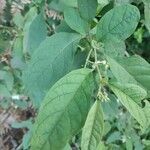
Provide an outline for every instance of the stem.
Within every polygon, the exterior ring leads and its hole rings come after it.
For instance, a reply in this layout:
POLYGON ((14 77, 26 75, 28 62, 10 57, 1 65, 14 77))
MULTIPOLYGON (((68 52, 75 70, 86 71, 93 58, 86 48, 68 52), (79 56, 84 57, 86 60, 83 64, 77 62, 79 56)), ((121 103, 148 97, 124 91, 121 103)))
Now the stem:
POLYGON ((23 146, 22 142, 16 149, 17 150, 22 150, 23 146))
POLYGON ((84 68, 86 68, 89 62, 90 57, 93 50, 94 49, 91 49, 88 54, 87 59, 86 57, 86 62, 84 68))
POLYGON ((98 62, 96 49, 94 47, 95 60, 96 69, 97 69, 100 80, 101 82, 102 78, 99 67, 97 63, 98 62))
POLYGON ((125 54, 128 58, 130 56, 128 52, 126 51, 125 50, 125 54))

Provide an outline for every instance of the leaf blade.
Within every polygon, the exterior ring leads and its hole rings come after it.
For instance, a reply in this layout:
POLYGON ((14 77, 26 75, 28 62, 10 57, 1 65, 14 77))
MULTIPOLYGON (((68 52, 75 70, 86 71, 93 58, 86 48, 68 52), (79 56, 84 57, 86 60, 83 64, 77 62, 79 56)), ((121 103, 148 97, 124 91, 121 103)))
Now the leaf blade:
POLYGON ((130 113, 138 122, 144 129, 147 128, 147 117, 146 117, 144 112, 143 111, 143 110, 139 105, 135 103, 136 99, 135 100, 136 96, 134 99, 134 94, 135 94, 134 92, 131 98, 131 95, 123 91, 119 88, 118 88, 116 83, 114 82, 115 83, 110 83, 109 86, 111 89, 119 99, 121 102, 126 108, 130 113))
POLYGON ((134 31, 136 28, 140 18, 140 14, 138 9, 135 6, 128 4, 124 5, 118 6, 115 7, 104 15, 98 24, 97 29, 97 39, 99 40, 103 40, 103 41, 109 38, 113 37, 113 38, 115 37, 120 40, 124 40, 130 36, 134 31))
POLYGON ((43 17, 43 16, 42 12, 41 14, 37 15, 32 21, 28 23, 28 21, 24 29, 24 34, 23 43, 24 51, 29 53, 32 54, 33 54, 33 52, 37 49, 41 42, 45 40, 47 35, 47 29, 45 21, 43 17))
POLYGON ((66 22, 70 27, 71 28, 77 32, 83 35, 86 35, 89 30, 89 26, 88 22, 87 22, 81 18, 77 9, 73 8, 69 8, 65 10, 64 13, 65 20, 66 22))
POLYGON ((98 4, 97 0, 91 0, 93 1, 89 0, 78 0, 78 4, 79 12, 81 15, 81 17, 88 21, 90 21, 95 17, 96 13, 96 11, 98 4))
POLYGON ((107 60, 110 66, 110 68, 113 74, 118 81, 122 83, 132 83, 136 84, 137 82, 132 75, 130 75, 128 71, 118 62, 116 58, 114 58, 107 56, 107 60))
POLYGON ((84 56, 78 65, 76 61, 76 59, 80 58, 80 57, 82 53, 78 52, 76 53, 77 44, 81 37, 79 34, 69 33, 58 33, 44 40, 40 46, 33 55, 32 58, 27 67, 23 73, 23 80, 27 90, 32 99, 35 106, 39 106, 46 93, 51 86, 59 79, 67 73, 72 70, 81 67, 81 65, 84 61, 84 56))
POLYGON ((64 148, 64 147, 67 143, 67 141, 81 129, 84 124, 88 111, 90 107, 91 94, 91 90, 92 92, 94 87, 93 77, 92 73, 90 69, 81 69, 73 71, 58 81, 50 90, 45 98, 42 105, 40 109, 40 112, 36 121, 35 127, 35 131, 31 142, 31 150, 41 150, 45 148, 52 149, 59 149, 64 148))
POLYGON ((145 20, 145 24, 149 32, 150 32, 150 1, 148 0, 143 0, 144 6, 144 10, 145 20))
POLYGON ((134 78, 137 82, 140 85, 147 91, 148 95, 149 98, 150 94, 150 83, 149 85, 150 79, 150 64, 147 62, 141 57, 137 55, 133 56, 132 56, 125 59, 118 59, 118 61, 122 66, 123 67, 124 67, 129 74, 134 77, 134 78))
POLYGON ((95 150, 97 147, 102 136, 104 127, 103 116, 102 108, 101 107, 100 102, 98 99, 94 104, 90 110, 88 114, 87 119, 84 126, 82 134, 81 147, 82 149, 87 150, 95 150))

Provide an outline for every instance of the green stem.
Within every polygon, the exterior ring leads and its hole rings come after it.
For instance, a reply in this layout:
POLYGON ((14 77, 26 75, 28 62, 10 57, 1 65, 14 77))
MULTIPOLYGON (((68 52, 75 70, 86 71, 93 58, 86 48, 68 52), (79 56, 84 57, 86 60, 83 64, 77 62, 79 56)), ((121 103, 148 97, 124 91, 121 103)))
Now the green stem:
POLYGON ((89 62, 90 57, 93 50, 94 49, 91 49, 88 54, 87 59, 86 57, 86 62, 84 68, 86 68, 89 62))
POLYGON ((95 59, 95 63, 96 67, 100 80, 101 83, 102 78, 99 67, 97 63, 98 62, 96 49, 94 48, 95 59))

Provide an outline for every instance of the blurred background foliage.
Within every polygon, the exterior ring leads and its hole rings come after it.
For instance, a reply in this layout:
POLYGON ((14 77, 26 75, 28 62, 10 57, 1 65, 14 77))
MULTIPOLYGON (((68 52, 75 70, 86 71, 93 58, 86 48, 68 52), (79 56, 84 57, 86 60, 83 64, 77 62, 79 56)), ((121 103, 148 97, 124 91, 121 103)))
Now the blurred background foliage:
MULTIPOLYGON (((22 77, 22 72, 32 56, 33 52, 45 38, 57 32, 64 31, 73 32, 66 24, 63 19, 63 9, 68 6, 78 7, 76 0, 10 0, 0 0, 0 150, 29 149, 29 143, 32 132, 32 123, 36 115, 36 110, 33 106, 24 88, 21 77, 22 77)), ((133 150, 131 149, 140 150, 150 150, 150 129, 147 131, 141 131, 137 123, 124 108, 120 104, 114 96, 110 95, 112 101, 103 102, 103 106, 105 117, 105 135, 99 149, 120 150, 120 149, 133 150)), ((95 26, 95 22, 99 20, 106 12, 116 5, 121 5, 127 3, 131 3, 139 8, 141 15, 141 20, 135 32, 130 38, 126 40, 127 54, 129 55, 138 54, 150 62, 150 0, 98 0, 99 4, 96 17, 93 23, 93 27, 95 26)), ((70 141, 71 148, 75 150, 80 149, 80 133, 70 141)))

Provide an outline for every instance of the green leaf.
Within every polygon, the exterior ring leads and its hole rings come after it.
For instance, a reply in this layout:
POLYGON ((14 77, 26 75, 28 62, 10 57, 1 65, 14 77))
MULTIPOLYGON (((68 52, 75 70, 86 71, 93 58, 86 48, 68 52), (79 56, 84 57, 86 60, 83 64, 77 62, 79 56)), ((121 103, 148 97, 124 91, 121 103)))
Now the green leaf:
POLYGON ((90 108, 92 98, 92 94, 95 86, 94 85, 94 80, 92 72, 90 69, 80 69, 71 72, 58 81, 50 90, 47 94, 43 102, 34 127, 35 131, 34 131, 31 143, 31 150, 44 150, 48 149, 55 150, 59 150, 64 148, 70 138, 71 138, 79 132, 83 126, 85 122, 88 112, 90 108))
POLYGON ((81 52, 76 51, 77 45, 81 37, 79 34, 65 33, 57 33, 43 41, 39 47, 35 52, 33 55, 31 60, 23 74, 23 77, 24 83, 29 94, 33 100, 33 103, 37 106, 38 106, 48 90, 55 82, 67 73, 74 69, 81 67, 81 65, 85 60, 85 59, 81 52))
POLYGON ((137 84, 137 82, 132 75, 130 75, 128 71, 119 63, 117 59, 109 57, 110 56, 107 56, 107 60, 110 66, 110 68, 113 74, 117 80, 118 81, 122 83, 130 83, 137 84))
POLYGON ((17 122, 13 122, 11 125, 12 128, 16 128, 17 129, 22 128, 26 128, 30 130, 32 128, 32 124, 31 120, 25 120, 27 121, 17 122))
POLYGON ((88 21, 90 21, 95 17, 98 4, 97 0, 78 0, 78 4, 79 12, 82 18, 88 21))
POLYGON ((16 57, 23 58, 23 37, 22 36, 18 36, 15 40, 14 42, 13 49, 13 57, 18 56, 16 57))
POLYGON ((19 129, 20 128, 26 128, 29 130, 23 135, 22 142, 23 149, 27 150, 25 149, 29 149, 31 137, 32 135, 32 128, 33 126, 31 120, 25 120, 27 121, 17 122, 13 122, 11 126, 13 128, 19 129))
POLYGON ((143 100, 147 95, 147 93, 144 89, 137 85, 133 84, 125 83, 124 84, 117 82, 119 83, 115 83, 115 86, 121 91, 126 94, 130 96, 130 98, 134 100, 137 104, 141 104, 141 100, 143 100))
POLYGON ((129 138, 127 138, 126 141, 125 145, 126 143, 126 150, 132 150, 133 148, 133 143, 131 139, 129 138))
POLYGON ((24 24, 24 18, 20 12, 18 12, 14 14, 13 21, 18 28, 21 29, 23 28, 24 24))
POLYGON ((65 12, 63 11, 69 7, 72 7, 77 8, 77 0, 70 0, 72 1, 68 0, 53 0, 49 5, 49 7, 60 12, 65 12))
POLYGON ((108 136, 110 137, 108 137, 106 142, 107 144, 112 143, 121 139, 121 133, 119 131, 115 131, 108 136))
MULTIPOLYGON (((121 104, 117 102, 116 98, 113 94, 109 94, 108 97, 110 100, 111 101, 107 101, 102 103, 102 107, 104 112, 104 116, 105 120, 111 120, 117 117, 116 115, 120 113, 119 107, 120 105, 118 104, 121 104)), ((108 130, 111 129, 111 127, 108 127, 111 125, 107 125, 107 122, 105 122, 104 128, 105 126, 104 131, 104 136, 106 132, 110 131, 108 130)))
MULTIPOLYGON (((112 90, 121 102, 126 108, 130 113, 138 122, 144 129, 147 128, 147 119, 148 119, 143 110, 135 101, 136 101, 138 96, 137 93, 136 88, 135 91, 129 92, 123 90, 118 87, 118 83, 113 82, 115 83, 110 83, 109 85, 112 90)), ((144 98, 144 95, 143 96, 144 98)))
MULTIPOLYGON (((33 0, 34 2, 35 3, 39 5, 40 6, 42 6, 46 3, 42 0, 33 0)), ((52 0, 47 0, 48 5, 52 0)))
POLYGON ((23 50, 23 36, 21 35, 22 36, 18 36, 14 41, 12 54, 12 58, 10 62, 11 63, 11 67, 14 69, 16 69, 23 70, 25 67, 24 57, 23 50))
POLYGON ((86 150, 95 150, 97 147, 101 139, 103 132, 104 126, 104 122, 102 109, 100 103, 100 102, 98 99, 94 104, 90 110, 88 114, 87 119, 84 126, 82 134, 81 147, 81 149, 86 150))
POLYGON ((143 37, 145 30, 144 31, 143 27, 141 27, 137 29, 134 33, 134 37, 137 41, 137 42, 141 44, 143 40, 144 37, 143 37))
POLYGON ((105 41, 104 42, 104 53, 109 56, 114 57, 123 57, 125 53, 126 45, 125 47, 125 42, 114 38, 110 39, 112 40, 109 39, 105 41))
POLYGON ((115 7, 104 15, 100 21, 97 26, 97 39, 105 41, 107 39, 114 38, 114 37, 120 40, 124 40, 130 36, 134 31, 136 28, 140 18, 140 14, 138 8, 134 6, 129 4, 125 4, 127 5, 123 5, 115 7))
POLYGON ((145 108, 144 106, 143 110, 147 119, 147 125, 149 125, 150 127, 150 102, 149 101, 145 101, 145 108))
POLYGON ((23 149, 25 150, 29 149, 30 146, 30 142, 32 134, 31 130, 28 130, 30 131, 26 131, 28 132, 24 134, 22 141, 23 149))
POLYGON ((0 85, 0 95, 3 99, 4 96, 6 98, 11 96, 10 92, 9 91, 5 85, 1 84, 0 85))
POLYGON ((37 8, 35 7, 34 7, 30 8, 30 9, 25 16, 25 21, 24 19, 25 23, 24 27, 25 29, 27 25, 28 27, 30 23, 34 20, 37 15, 37 8))
POLYGON ((99 5, 104 7, 105 6, 108 4, 109 4, 109 0, 97 0, 99 5))
POLYGON ((9 91, 11 91, 13 89, 14 79, 14 78, 11 72, 7 71, 0 71, 0 82, 2 80, 9 91))
POLYGON ((37 15, 32 21, 25 25, 24 32, 24 38, 23 43, 24 51, 29 53, 32 54, 38 47, 42 41, 44 41, 47 35, 47 29, 45 21, 42 13, 38 15, 37 15))
POLYGON ((149 85, 150 81, 150 64, 147 62, 141 57, 137 55, 130 57, 122 59, 123 58, 118 59, 118 61, 121 65, 121 66, 125 68, 128 73, 134 77, 134 78, 139 84, 140 85, 145 88, 145 91, 146 89, 148 93, 148 97, 150 97, 150 83, 149 85))
POLYGON ((72 7, 77 7, 77 0, 61 0, 61 3, 63 3, 67 6, 72 7))
POLYGON ((64 148, 63 150, 72 150, 72 149, 68 143, 64 148))
POLYGON ((129 3, 133 2, 131 1, 133 0, 115 0, 114 5, 123 5, 129 3))
POLYGON ((60 24, 56 27, 55 32, 57 33, 61 32, 65 32, 74 33, 74 29, 73 31, 63 19, 60 24))
POLYGON ((150 33, 150 1, 148 0, 143 0, 144 4, 144 10, 145 20, 145 24, 147 28, 149 31, 150 33))
POLYGON ((83 35, 87 34, 87 33, 89 30, 89 26, 88 22, 87 22, 81 18, 77 9, 73 8, 67 8, 64 13, 65 20, 66 22, 70 27, 71 28, 75 31, 83 35))
POLYGON ((106 150, 106 148, 103 142, 100 141, 98 145, 96 150, 106 150))

